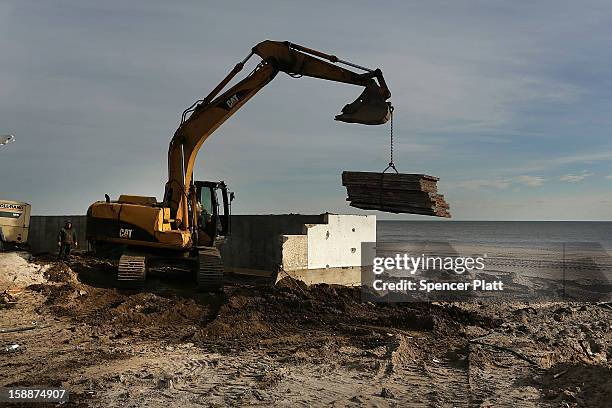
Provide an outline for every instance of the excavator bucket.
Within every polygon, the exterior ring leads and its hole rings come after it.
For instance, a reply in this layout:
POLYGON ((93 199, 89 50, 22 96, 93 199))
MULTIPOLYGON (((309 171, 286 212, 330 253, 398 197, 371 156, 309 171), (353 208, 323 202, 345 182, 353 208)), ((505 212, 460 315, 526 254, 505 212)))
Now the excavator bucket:
POLYGON ((372 85, 365 88, 361 95, 353 102, 345 106, 342 110, 342 114, 336 116, 334 120, 350 123, 357 123, 369 125, 376 125, 385 124, 390 118, 391 113, 390 110, 391 105, 385 99, 382 95, 381 88, 377 85, 372 85))

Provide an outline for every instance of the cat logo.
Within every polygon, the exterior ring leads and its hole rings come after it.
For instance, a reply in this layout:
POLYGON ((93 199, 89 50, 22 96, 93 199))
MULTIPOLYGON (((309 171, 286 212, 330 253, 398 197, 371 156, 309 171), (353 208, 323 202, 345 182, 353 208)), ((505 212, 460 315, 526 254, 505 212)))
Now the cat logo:
POLYGON ((133 229, 121 228, 119 231, 119 237, 122 238, 127 239, 131 239, 133 229))
POLYGON ((226 105, 231 109, 238 101, 239 103, 239 98, 237 94, 234 94, 233 96, 229 98, 226 102, 226 105))

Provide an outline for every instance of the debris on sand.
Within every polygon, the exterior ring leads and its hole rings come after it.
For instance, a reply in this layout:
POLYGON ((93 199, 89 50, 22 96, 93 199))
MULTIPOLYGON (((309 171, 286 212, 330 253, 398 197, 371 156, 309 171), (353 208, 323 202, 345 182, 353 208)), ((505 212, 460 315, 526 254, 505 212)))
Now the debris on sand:
POLYGON ((576 364, 560 364, 547 370, 544 375, 538 378, 538 385, 543 391, 544 399, 568 406, 585 406, 602 407, 609 406, 610 401, 612 401, 612 370, 609 366, 576 364))
POLYGON ((5 347, 5 351, 10 353, 19 351, 21 348, 22 347, 18 344, 12 344, 5 347))
POLYGON ((383 387, 380 393, 380 397, 388 399, 394 399, 395 397, 395 396, 391 390, 387 388, 383 387))
POLYGON ((17 294, 15 290, 4 290, 4 291, 0 293, 0 309, 4 308, 13 307, 17 302, 17 294))

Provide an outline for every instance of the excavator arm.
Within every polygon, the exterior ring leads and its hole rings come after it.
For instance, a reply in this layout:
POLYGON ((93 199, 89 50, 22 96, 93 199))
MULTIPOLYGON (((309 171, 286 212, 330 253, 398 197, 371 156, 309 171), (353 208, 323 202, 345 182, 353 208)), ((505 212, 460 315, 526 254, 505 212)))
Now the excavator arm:
POLYGON ((391 96, 380 69, 372 70, 341 60, 334 56, 287 42, 277 42, 268 40, 256 45, 245 59, 237 64, 224 80, 219 83, 207 97, 196 102, 183 113, 180 125, 170 143, 168 155, 168 181, 165 186, 164 205, 170 208, 178 229, 191 231, 196 222, 188 217, 189 199, 195 206, 195 193, 193 185, 193 169, 198 151, 209 136, 262 88, 275 78, 278 72, 284 72, 292 76, 305 76, 361 86, 365 88, 361 95, 353 103, 346 105, 335 119, 340 121, 372 125, 386 123, 390 116, 390 103, 386 102, 391 96), (231 87, 226 91, 218 95, 243 68, 245 63, 255 54, 263 59, 248 76, 231 87), (341 63, 366 72, 360 74, 337 65, 341 63))

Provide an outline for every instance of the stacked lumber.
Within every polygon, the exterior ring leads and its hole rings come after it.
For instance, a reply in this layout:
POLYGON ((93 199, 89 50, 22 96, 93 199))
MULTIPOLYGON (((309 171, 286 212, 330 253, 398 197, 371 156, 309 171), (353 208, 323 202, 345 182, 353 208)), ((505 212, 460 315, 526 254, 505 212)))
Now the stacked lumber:
POLYGON ((405 213, 426 215, 450 218, 449 206, 446 202, 443 195, 437 193, 437 177, 421 174, 358 172, 345 171, 342 175, 342 183, 347 189, 348 199, 351 206, 362 209, 398 213, 405 213))

